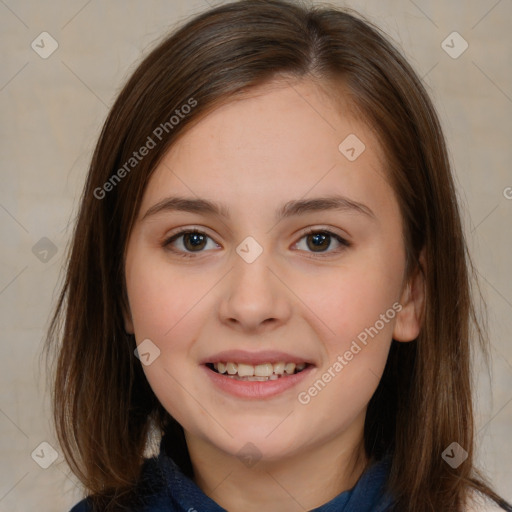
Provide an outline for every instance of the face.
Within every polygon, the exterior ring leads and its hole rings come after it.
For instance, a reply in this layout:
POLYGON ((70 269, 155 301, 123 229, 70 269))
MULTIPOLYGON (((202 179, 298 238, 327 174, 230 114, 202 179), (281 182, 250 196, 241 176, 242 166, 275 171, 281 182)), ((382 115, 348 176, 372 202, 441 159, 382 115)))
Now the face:
POLYGON ((167 411, 179 421, 188 435, 233 456, 250 441, 265 459, 279 459, 354 433, 361 435, 366 408, 383 371, 392 339, 410 341, 418 335, 418 292, 404 281, 405 255, 399 206, 386 177, 384 156, 373 131, 342 108, 336 108, 324 91, 309 81, 269 84, 214 111, 198 123, 172 147, 150 179, 124 255, 129 308, 125 318, 127 332, 133 332, 145 360, 143 368, 153 390, 167 411), (214 203, 219 211, 205 207, 199 200, 214 203), (238 375, 256 373, 259 380, 238 375), (178 197, 189 201, 170 201, 178 197), (313 200, 331 198, 330 202, 313 200))

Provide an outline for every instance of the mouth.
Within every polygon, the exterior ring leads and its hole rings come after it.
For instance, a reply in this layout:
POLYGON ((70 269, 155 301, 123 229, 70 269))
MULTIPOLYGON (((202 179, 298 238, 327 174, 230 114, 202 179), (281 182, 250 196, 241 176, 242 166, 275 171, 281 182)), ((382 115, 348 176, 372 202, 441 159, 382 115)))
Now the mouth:
POLYGON ((269 399, 280 396, 293 399, 293 389, 302 384, 318 370, 319 364, 308 356, 309 361, 303 356, 297 353, 273 350, 260 350, 256 352, 244 350, 224 350, 224 351, 209 355, 204 358, 199 363, 210 383, 216 391, 242 399, 257 400, 269 399))
POLYGON ((273 381, 284 379, 302 372, 315 365, 305 362, 296 363, 280 361, 274 363, 270 362, 254 365, 243 363, 238 363, 230 361, 222 362, 206 363, 205 366, 214 373, 219 374, 234 380, 243 381, 256 381, 260 382, 273 381))

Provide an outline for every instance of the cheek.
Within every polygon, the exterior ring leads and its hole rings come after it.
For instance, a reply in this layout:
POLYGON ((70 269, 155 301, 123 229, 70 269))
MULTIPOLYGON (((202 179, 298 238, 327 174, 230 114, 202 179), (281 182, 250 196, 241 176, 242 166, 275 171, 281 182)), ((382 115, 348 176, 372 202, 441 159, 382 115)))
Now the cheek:
POLYGON ((302 293, 309 289, 307 304, 317 318, 315 325, 319 326, 318 337, 324 341, 323 346, 325 356, 322 367, 308 385, 313 386, 311 400, 316 400, 317 405, 333 403, 344 404, 339 414, 353 417, 370 399, 378 384, 386 363, 397 313, 404 263, 399 249, 377 245, 359 253, 345 265, 314 280, 315 287, 311 287, 312 280, 308 278, 309 288, 304 287, 302 293))
POLYGON ((173 318, 179 314, 179 308, 177 304, 170 305, 169 300, 172 294, 172 290, 170 286, 166 287, 164 282, 154 277, 150 271, 145 270, 137 273, 132 281, 127 284, 131 312, 134 325, 135 335, 137 342, 145 338, 156 339, 161 338, 174 324, 178 320, 173 318))
POLYGON ((393 307, 396 301, 399 280, 387 278, 383 268, 379 270, 362 266, 358 272, 353 266, 349 272, 333 274, 330 279, 325 279, 325 292, 311 296, 314 311, 329 328, 325 333, 323 347, 326 353, 322 367, 301 390, 303 394, 299 396, 300 403, 305 404, 309 414, 314 410, 318 423, 329 422, 338 428, 349 424, 366 406, 377 388, 386 363, 391 343, 396 311, 393 307))
POLYGON ((169 376, 163 369, 168 369, 174 376, 185 379, 195 363, 191 354, 202 325, 201 321, 207 313, 208 292, 215 285, 215 276, 209 277, 199 273, 187 272, 174 267, 163 257, 147 254, 142 250, 132 254, 126 265, 127 289, 136 340, 138 344, 147 339, 151 340, 161 353, 153 364, 143 367, 153 387, 158 388, 160 382, 164 381, 166 386, 175 386, 169 376))
POLYGON ((303 278, 305 288, 302 294, 304 295, 307 288, 307 303, 315 314, 324 322, 327 328, 326 333, 331 345, 335 346, 339 343, 345 343, 376 323, 382 315, 386 316, 383 326, 380 321, 378 326, 383 335, 391 337, 396 311, 392 310, 386 315, 386 313, 399 298, 402 279, 403 265, 398 259, 394 262, 385 261, 377 257, 357 255, 357 264, 350 265, 322 275, 317 275, 312 287, 308 277, 303 278))
POLYGON ((197 406, 190 396, 201 396, 201 391, 190 377, 195 367, 190 355, 200 324, 199 317, 205 314, 202 298, 212 284, 203 279, 187 276, 156 260, 149 264, 149 258, 138 258, 134 255, 127 266, 127 288, 137 345, 148 338, 159 350, 158 356, 148 365, 143 365, 143 370, 153 391, 166 410, 179 422, 191 429, 195 428, 190 419, 197 415, 197 406))
POLYGON ((200 282, 191 277, 186 278, 164 260, 166 258, 156 258, 149 254, 145 256, 144 251, 140 251, 127 260, 126 271, 126 283, 132 317, 137 341, 148 338, 162 341, 172 336, 175 328, 200 299, 206 285, 204 281, 200 282))

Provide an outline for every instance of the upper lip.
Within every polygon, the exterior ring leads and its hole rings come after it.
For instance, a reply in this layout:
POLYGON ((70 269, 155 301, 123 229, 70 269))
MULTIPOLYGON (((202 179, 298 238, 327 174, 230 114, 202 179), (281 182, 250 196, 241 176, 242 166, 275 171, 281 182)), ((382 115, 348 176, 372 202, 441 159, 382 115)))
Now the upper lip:
POLYGON ((202 360, 201 364, 224 362, 230 362, 257 365, 267 363, 276 363, 280 362, 300 364, 301 363, 306 363, 313 364, 312 362, 300 356, 284 352, 271 350, 253 352, 249 352, 242 350, 226 350, 207 357, 202 360))

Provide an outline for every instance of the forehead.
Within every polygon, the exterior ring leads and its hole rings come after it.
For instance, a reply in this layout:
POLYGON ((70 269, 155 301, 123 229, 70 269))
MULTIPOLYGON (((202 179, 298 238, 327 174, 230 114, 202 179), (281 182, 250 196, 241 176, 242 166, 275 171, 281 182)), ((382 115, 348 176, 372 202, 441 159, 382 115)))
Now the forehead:
MULTIPOLYGON (((336 97, 318 84, 309 80, 297 81, 278 80, 247 91, 228 101, 205 117, 185 136, 175 144, 169 153, 186 155, 187 150, 194 150, 200 143, 202 155, 221 154, 224 159, 231 157, 239 161, 245 159, 248 167, 252 161, 266 162, 271 157, 276 166, 281 162, 300 161, 306 154, 311 161, 321 162, 339 155, 338 146, 347 135, 356 134, 372 146, 374 151, 379 151, 368 126, 354 115, 354 106, 341 87, 336 97)), ((202 156, 194 152, 186 158, 202 156)))
POLYGON ((264 203, 277 202, 282 203, 284 198, 295 199, 311 193, 316 195, 330 193, 351 194, 354 200, 373 194, 377 202, 385 184, 383 153, 371 128, 355 116, 348 99, 341 90, 336 100, 313 81, 276 81, 254 89, 229 101, 204 117, 181 137, 170 149, 154 173, 147 188, 141 211, 171 192, 208 198, 222 197, 228 202, 241 206, 250 204, 253 209, 264 203))

